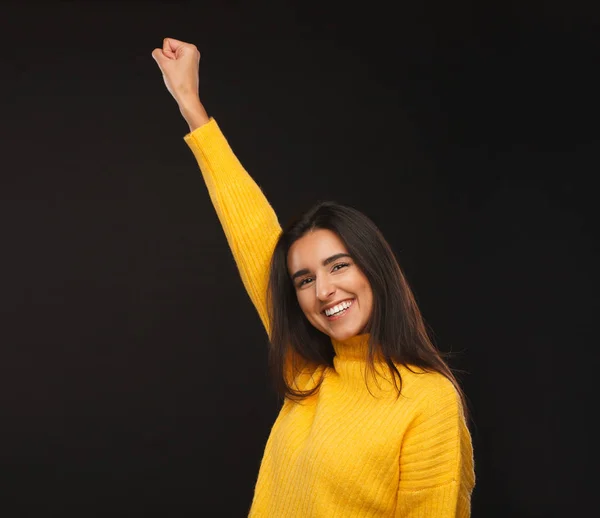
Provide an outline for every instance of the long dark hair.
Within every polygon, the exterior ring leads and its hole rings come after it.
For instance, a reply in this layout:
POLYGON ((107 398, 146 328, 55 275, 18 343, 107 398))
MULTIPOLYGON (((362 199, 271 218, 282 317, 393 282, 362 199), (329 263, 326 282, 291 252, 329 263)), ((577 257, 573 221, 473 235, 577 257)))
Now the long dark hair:
POLYGON ((399 396, 402 388, 402 377, 395 364, 402 364, 409 369, 413 366, 440 373, 452 382, 463 402, 463 412, 467 412, 466 399, 452 371, 443 358, 445 354, 438 350, 430 337, 425 323, 409 285, 392 249, 372 220, 356 209, 330 201, 322 201, 288 223, 277 241, 271 261, 268 288, 268 306, 270 325, 269 365, 275 389, 280 396, 298 401, 315 393, 323 382, 323 376, 312 389, 296 390, 291 386, 296 375, 305 367, 333 366, 334 352, 330 337, 315 328, 301 310, 287 267, 288 252, 293 243, 307 233, 317 229, 327 229, 339 236, 353 259, 369 281, 373 294, 372 313, 366 330, 369 334, 367 365, 376 380, 375 356, 383 357, 389 369, 399 396))

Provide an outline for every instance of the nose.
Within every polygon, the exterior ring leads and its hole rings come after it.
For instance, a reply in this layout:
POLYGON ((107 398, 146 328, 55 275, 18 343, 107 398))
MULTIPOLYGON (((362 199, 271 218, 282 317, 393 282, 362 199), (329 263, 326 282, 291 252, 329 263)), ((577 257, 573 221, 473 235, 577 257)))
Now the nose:
POLYGON ((319 276, 316 281, 316 295, 319 300, 324 301, 330 298, 334 294, 336 290, 334 285, 327 276, 319 276))

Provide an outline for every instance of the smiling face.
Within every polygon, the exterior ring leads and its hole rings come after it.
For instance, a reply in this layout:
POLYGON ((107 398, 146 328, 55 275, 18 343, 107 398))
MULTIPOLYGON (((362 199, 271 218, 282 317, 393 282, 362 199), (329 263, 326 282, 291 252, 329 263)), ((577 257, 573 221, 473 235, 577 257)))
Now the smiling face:
POLYGON ((366 332, 365 328, 371 315, 373 300, 372 289, 366 277, 356 264, 338 235, 330 230, 320 229, 308 233, 293 243, 289 250, 287 259, 288 271, 293 282, 299 304, 306 317, 313 326, 332 338, 341 341, 366 332), (331 309, 335 314, 329 315, 331 309))

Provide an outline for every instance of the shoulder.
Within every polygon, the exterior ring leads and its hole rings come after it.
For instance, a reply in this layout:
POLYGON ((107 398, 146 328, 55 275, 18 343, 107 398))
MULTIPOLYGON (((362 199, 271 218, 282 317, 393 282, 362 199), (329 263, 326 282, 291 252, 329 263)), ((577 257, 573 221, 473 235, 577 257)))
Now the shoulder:
POLYGON ((419 367, 411 365, 408 366, 396 364, 407 390, 412 389, 420 391, 426 390, 429 392, 441 394, 456 393, 456 389, 451 381, 443 375, 435 371, 427 371, 419 367))
POLYGON ((461 399, 453 383, 443 375, 437 372, 427 371, 415 366, 396 365, 402 377, 402 392, 403 396, 417 403, 420 408, 434 413, 442 409, 452 410, 457 412, 461 410, 461 399))

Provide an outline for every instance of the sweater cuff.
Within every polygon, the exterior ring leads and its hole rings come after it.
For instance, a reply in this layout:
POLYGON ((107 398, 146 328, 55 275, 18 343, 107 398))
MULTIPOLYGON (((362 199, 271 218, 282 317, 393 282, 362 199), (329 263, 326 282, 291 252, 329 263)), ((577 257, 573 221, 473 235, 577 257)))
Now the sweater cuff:
POLYGON ((215 119, 210 116, 209 121, 190 132, 186 134, 183 138, 186 142, 193 140, 195 140, 201 143, 203 139, 207 134, 209 135, 215 131, 219 131, 219 129, 215 119))

